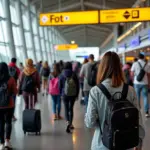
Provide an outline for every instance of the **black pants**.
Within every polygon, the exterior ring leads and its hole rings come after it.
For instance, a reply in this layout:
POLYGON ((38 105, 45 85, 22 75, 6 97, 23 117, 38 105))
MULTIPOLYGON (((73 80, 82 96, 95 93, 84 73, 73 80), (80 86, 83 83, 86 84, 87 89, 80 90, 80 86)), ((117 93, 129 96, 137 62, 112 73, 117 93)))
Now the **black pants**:
POLYGON ((12 128, 12 124, 13 110, 12 108, 7 108, 9 109, 0 109, 0 143, 3 144, 4 144, 5 140, 6 139, 10 139, 12 128))
POLYGON ((66 121, 68 121, 70 125, 72 125, 74 113, 73 110, 75 101, 75 97, 72 97, 64 96, 64 101, 65 111, 65 115, 66 121))

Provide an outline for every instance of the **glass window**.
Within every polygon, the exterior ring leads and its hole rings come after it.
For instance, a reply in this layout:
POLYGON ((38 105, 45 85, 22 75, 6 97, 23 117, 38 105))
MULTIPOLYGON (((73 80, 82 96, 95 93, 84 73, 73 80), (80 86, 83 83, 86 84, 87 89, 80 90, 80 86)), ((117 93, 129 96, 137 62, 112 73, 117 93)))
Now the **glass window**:
POLYGON ((37 52, 36 53, 37 61, 41 61, 41 56, 40 52, 35 51, 37 52))
POLYGON ((51 32, 52 34, 51 30, 48 31, 50 43, 52 41, 52 37, 51 32))
POLYGON ((0 60, 5 62, 8 63, 9 61, 9 53, 8 52, 9 48, 5 46, 0 45, 0 60))
POLYGON ((6 21, 1 20, 0 23, 0 41, 3 42, 8 42, 8 39, 6 25, 6 21))
MULTIPOLYGON (((31 37, 29 32, 25 32, 25 36, 26 44, 27 48, 32 48, 31 37)), ((28 54, 28 56, 29 56, 29 55, 28 54)))
POLYGON ((49 49, 49 42, 47 40, 46 44, 46 48, 47 52, 51 51, 49 49))
POLYGON ((48 40, 48 36, 47 31, 48 33, 47 28, 46 26, 44 29, 44 35, 46 40, 48 40))
POLYGON ((43 32, 42 27, 39 26, 40 37, 43 37, 43 32))
POLYGON ((45 51, 44 39, 41 39, 41 41, 42 51, 45 51))
POLYGON ((27 10, 26 9, 24 6, 21 7, 22 11, 22 16, 24 29, 29 30, 29 22, 27 14, 27 10))
POLYGON ((12 26, 14 27, 12 27, 13 31, 14 43, 14 44, 20 46, 22 45, 21 37, 20 36, 20 32, 19 34, 20 30, 19 32, 19 27, 12 26))
POLYGON ((47 56, 46 52, 43 52, 44 61, 48 61, 47 60, 46 54, 47 56))
POLYGON ((18 63, 23 62, 21 63, 25 63, 25 60, 24 57, 25 59, 24 55, 23 51, 22 53, 23 49, 22 47, 16 47, 16 52, 18 63))
POLYGON ((36 13, 36 9, 34 5, 30 5, 30 10, 35 14, 36 13))
POLYGON ((4 1, 0 0, 0 16, 4 18, 6 17, 5 14, 3 3, 3 2, 4 1))
POLYGON ((32 15, 31 14, 32 24, 33 34, 37 34, 37 29, 36 20, 36 16, 32 15))
POLYGON ((33 52, 33 50, 28 50, 27 52, 29 57, 33 60, 34 64, 35 62, 33 52))
POLYGON ((27 6, 27 0, 21 0, 22 3, 27 6))
POLYGON ((35 49, 39 51, 40 47, 39 45, 39 41, 37 36, 34 36, 35 48, 35 49))
POLYGON ((18 24, 18 17, 16 17, 17 11, 16 13, 15 2, 12 2, 10 6, 11 17, 11 21, 16 24, 18 24))

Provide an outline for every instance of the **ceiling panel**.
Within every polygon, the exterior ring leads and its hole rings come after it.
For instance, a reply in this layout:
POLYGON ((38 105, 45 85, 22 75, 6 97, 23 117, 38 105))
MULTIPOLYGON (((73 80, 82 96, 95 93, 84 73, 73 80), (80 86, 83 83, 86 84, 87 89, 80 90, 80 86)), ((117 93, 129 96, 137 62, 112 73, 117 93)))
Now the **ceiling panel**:
MULTIPOLYGON (((137 1, 135 0, 43 0, 43 4, 44 8, 43 7, 44 12, 58 12, 59 10, 62 11, 79 11, 86 10, 103 9, 103 8, 107 9, 132 7, 132 5, 137 1)), ((69 43, 70 43, 71 40, 75 40, 78 45, 79 43, 79 46, 87 46, 85 45, 92 46, 100 46, 100 45, 109 35, 113 30, 113 25, 80 25, 78 26, 64 26, 58 27, 59 30, 69 43)), ((40 8, 40 4, 41 0, 32 0, 30 1, 36 5, 39 10, 40 8)))

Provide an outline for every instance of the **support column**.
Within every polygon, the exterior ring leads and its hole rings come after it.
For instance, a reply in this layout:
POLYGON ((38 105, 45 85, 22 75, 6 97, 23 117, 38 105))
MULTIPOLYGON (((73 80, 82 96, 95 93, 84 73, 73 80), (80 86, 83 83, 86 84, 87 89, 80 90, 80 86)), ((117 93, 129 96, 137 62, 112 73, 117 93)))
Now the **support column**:
POLYGON ((49 64, 52 65, 52 60, 51 49, 51 45, 49 31, 49 27, 47 27, 47 31, 48 41, 48 48, 49 46, 48 51, 49 64))
POLYGON ((56 44, 54 40, 55 40, 54 28, 52 28, 51 32, 52 30, 51 34, 52 32, 52 50, 54 61, 56 60, 55 52, 54 45, 56 44))
MULTIPOLYGON (((36 17, 36 26, 37 30, 38 42, 40 50, 38 51, 40 51, 41 61, 44 60, 43 56, 42 52, 43 53, 42 51, 41 40, 40 36, 39 27, 38 17, 36 17)), ((38 14, 37 10, 36 13, 37 14, 38 14)))
POLYGON ((48 61, 48 59, 46 47, 46 41, 44 28, 46 27, 42 27, 43 36, 44 42, 44 51, 46 54, 46 61, 48 61))
POLYGON ((33 51, 33 55, 35 63, 37 63, 36 53, 35 49, 35 45, 33 33, 32 24, 32 20, 30 11, 30 7, 29 0, 27 0, 27 14, 29 26, 30 34, 32 46, 33 51))
POLYGON ((22 16, 21 3, 21 1, 19 0, 17 0, 17 10, 19 23, 20 27, 19 25, 20 32, 20 36, 23 48, 23 52, 24 60, 28 58, 27 50, 25 38, 24 31, 23 23, 22 16))
POLYGON ((16 59, 16 52, 15 48, 13 35, 12 24, 11 20, 10 7, 9 8, 10 4, 10 2, 11 1, 7 0, 2 1, 4 2, 4 8, 6 16, 6 25, 7 31, 6 29, 9 43, 9 48, 10 56, 11 58, 15 57, 16 59))
POLYGON ((52 27, 49 27, 49 35, 50 47, 51 61, 52 65, 54 61, 53 51, 53 47, 52 34, 52 27))
MULTIPOLYGON (((55 37, 55 42, 57 46, 58 44, 58 40, 57 31, 55 29, 55 35, 54 33, 55 37)), ((56 50, 55 49, 55 55, 57 61, 58 59, 58 54, 56 50)))
POLYGON ((118 46, 117 40, 118 36, 118 25, 116 25, 118 24, 114 25, 113 30, 114 36, 113 40, 114 38, 113 43, 113 47, 114 47, 116 52, 117 52, 118 46))

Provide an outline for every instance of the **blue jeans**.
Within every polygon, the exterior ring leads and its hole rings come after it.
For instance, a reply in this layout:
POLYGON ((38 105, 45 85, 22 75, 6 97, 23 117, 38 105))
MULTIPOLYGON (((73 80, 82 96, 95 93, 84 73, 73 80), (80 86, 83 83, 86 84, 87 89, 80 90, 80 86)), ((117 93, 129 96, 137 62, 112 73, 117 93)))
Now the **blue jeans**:
POLYGON ((52 109, 54 114, 56 114, 60 115, 61 109, 61 99, 60 95, 52 95, 52 109))
POLYGON ((139 103, 139 107, 140 105, 141 91, 142 93, 142 94, 144 102, 144 110, 146 114, 149 110, 148 94, 148 86, 147 85, 135 84, 134 86, 137 97, 139 103))
POLYGON ((84 91, 84 96, 85 100, 86 110, 87 110, 88 103, 89 95, 89 91, 84 91))

